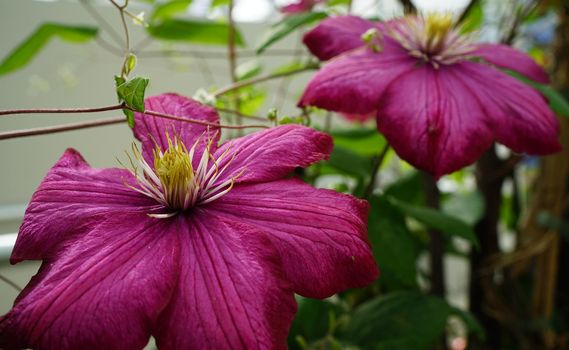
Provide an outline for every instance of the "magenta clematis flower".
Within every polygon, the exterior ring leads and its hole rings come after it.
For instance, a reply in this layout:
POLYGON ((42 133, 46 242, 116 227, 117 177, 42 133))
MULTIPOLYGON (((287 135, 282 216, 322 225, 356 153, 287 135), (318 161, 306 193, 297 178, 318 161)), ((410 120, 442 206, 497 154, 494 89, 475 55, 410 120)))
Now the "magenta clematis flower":
POLYGON ((296 1, 288 5, 283 6, 278 10, 281 12, 287 14, 293 14, 307 12, 312 11, 313 7, 320 3, 324 2, 324 0, 296 0, 296 1))
POLYGON ((473 163, 495 140, 507 146, 515 152, 542 155, 559 151, 558 122, 544 98, 534 89, 503 72, 499 68, 512 70, 540 83, 548 83, 548 75, 526 54, 504 45, 474 43, 469 37, 460 35, 454 28, 450 16, 433 14, 426 17, 410 17, 383 23, 376 23, 352 16, 335 17, 323 21, 304 37, 304 42, 313 53, 322 60, 331 60, 311 80, 299 102, 300 106, 314 106, 351 115, 376 116, 378 130, 385 136, 399 156, 415 166, 439 177, 473 163))
MULTIPOLYGON (((296 308, 293 293, 316 298, 327 297, 345 288, 364 286, 377 277, 377 270, 367 239, 366 225, 367 203, 347 195, 313 188, 296 179, 285 177, 296 167, 304 167, 328 157, 332 147, 331 138, 310 128, 294 125, 273 128, 217 145, 220 134, 200 125, 178 122, 136 114, 135 136, 142 142, 142 152, 134 146, 132 161, 135 170, 91 168, 75 150, 68 150, 49 172, 35 193, 28 208, 10 262, 41 259, 43 263, 39 272, 20 295, 11 311, 0 320, 0 348, 79 349, 141 349, 154 336, 160 349, 285 349, 288 330, 296 308)), ((218 123, 218 114, 212 109, 173 93, 146 99, 147 109, 218 123)))

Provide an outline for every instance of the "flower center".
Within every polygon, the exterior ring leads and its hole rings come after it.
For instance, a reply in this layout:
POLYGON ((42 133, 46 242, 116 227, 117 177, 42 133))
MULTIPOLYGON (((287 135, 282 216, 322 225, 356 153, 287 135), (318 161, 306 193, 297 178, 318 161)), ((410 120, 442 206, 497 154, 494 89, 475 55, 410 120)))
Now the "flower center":
POLYGON ((406 17, 405 19, 392 22, 387 27, 387 34, 395 40, 413 56, 431 64, 434 68, 438 68, 442 65, 448 65, 469 58, 474 46, 470 37, 466 35, 461 35, 454 27, 454 21, 451 14, 445 13, 430 13, 423 17, 417 16, 406 17))
POLYGON ((164 214, 149 214, 149 216, 161 218, 170 217, 181 211, 186 210, 194 206, 211 202, 219 198, 230 191, 233 186, 235 179, 244 172, 240 170, 235 176, 222 176, 236 154, 227 160, 230 146, 216 159, 211 152, 213 138, 207 140, 203 152, 199 157, 196 153, 196 149, 202 138, 198 138, 189 151, 181 140, 177 137, 172 138, 166 133, 168 144, 167 150, 163 150, 158 146, 153 150, 154 164, 153 168, 147 163, 137 146, 133 144, 132 151, 134 159, 129 156, 132 168, 131 172, 135 178, 137 186, 126 184, 129 188, 152 198, 172 211, 164 214))

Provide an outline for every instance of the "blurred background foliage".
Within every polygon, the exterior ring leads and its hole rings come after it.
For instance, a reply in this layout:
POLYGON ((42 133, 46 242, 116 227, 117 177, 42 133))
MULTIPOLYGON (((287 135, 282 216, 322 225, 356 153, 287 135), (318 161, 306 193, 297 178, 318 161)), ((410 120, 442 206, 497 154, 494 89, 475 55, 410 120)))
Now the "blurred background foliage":
MULTIPOLYGON (((569 253, 569 214, 568 197, 569 165, 569 105, 565 99, 569 94, 569 3, 564 0, 473 0, 454 10, 463 23, 462 31, 475 33, 483 39, 510 44, 526 51, 552 74, 553 86, 545 86, 527 81, 548 98, 562 125, 560 139, 565 148, 561 153, 539 159, 515 154, 499 145, 492 148, 474 165, 442 178, 438 183, 399 159, 377 132, 373 123, 349 123, 333 113, 314 109, 302 111, 292 106, 283 106, 286 94, 298 95, 301 91, 292 91, 288 75, 317 68, 318 64, 299 43, 303 33, 326 17, 358 10, 360 15, 379 20, 387 19, 402 12, 413 13, 420 6, 411 1, 392 2, 390 13, 380 12, 382 0, 368 1, 366 6, 347 0, 332 0, 318 4, 312 11, 289 15, 272 15, 272 24, 256 43, 248 43, 232 21, 233 0, 213 0, 198 8, 191 0, 130 0, 127 16, 146 37, 131 51, 138 56, 138 66, 144 65, 145 57, 156 55, 176 58, 183 54, 207 57, 203 50, 193 50, 194 45, 233 46, 227 57, 231 64, 232 93, 215 96, 216 86, 194 86, 197 97, 218 107, 228 122, 239 123, 253 119, 269 124, 302 123, 328 132, 334 137, 335 147, 329 160, 296 173, 306 181, 315 185, 353 194, 370 202, 369 235, 382 276, 368 288, 347 291, 326 300, 315 300, 298 297, 299 309, 290 332, 289 347, 295 349, 569 349, 569 253), (276 93, 251 83, 282 78, 276 93), (273 55, 290 57, 287 64, 275 68, 267 64, 273 55), (296 37, 294 47, 274 49, 276 43, 291 37, 296 37), (160 50, 146 48, 155 41, 160 43, 160 50)), ((12 33, 25 39, 0 62, 0 77, 23 68, 33 60, 41 60, 41 50, 54 38, 75 44, 96 40, 102 48, 116 54, 119 63, 124 39, 120 29, 110 25, 97 11, 97 3, 81 0, 82 4, 97 22, 98 26, 45 22, 26 37, 21 33, 12 33)), ((127 70, 134 70, 137 62, 129 62, 127 70)), ((226 55, 221 49, 211 55, 226 55)), ((149 77, 151 81, 169 77, 149 77)), ((137 87, 128 93, 140 93, 137 87)))

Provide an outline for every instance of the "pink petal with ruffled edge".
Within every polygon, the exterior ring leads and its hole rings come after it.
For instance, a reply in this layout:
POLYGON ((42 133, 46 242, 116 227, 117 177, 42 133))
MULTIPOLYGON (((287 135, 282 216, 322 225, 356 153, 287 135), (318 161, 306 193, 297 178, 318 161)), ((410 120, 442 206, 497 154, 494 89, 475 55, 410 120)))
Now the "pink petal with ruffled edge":
POLYGON ((190 218, 179 217, 181 241, 181 271, 177 289, 169 306, 161 316, 154 333, 159 349, 286 349, 286 338, 296 307, 292 291, 282 275, 279 261, 270 242, 256 229, 233 220, 227 220, 210 214, 204 210, 197 209, 190 218))
POLYGON ((498 67, 515 71, 537 82, 544 84, 549 84, 550 80, 548 74, 529 56, 523 52, 506 45, 498 44, 479 44, 472 54, 483 59, 489 63, 498 67))
POLYGON ((372 28, 379 28, 378 24, 356 16, 338 16, 326 19, 322 21, 313 29, 304 35, 303 42, 315 56, 324 61, 343 53, 364 46, 364 43, 360 36, 372 28))
POLYGON ((492 131, 489 127, 483 108, 470 94, 467 88, 455 77, 463 73, 458 65, 447 66, 436 69, 429 65, 424 65, 398 78, 387 90, 379 102, 377 124, 379 131, 383 133, 399 156, 413 165, 430 173, 437 177, 450 173, 474 162, 491 145, 493 138, 492 131))
POLYGON ((338 57, 327 64, 312 78, 299 102, 299 106, 312 106, 345 113, 365 115, 377 110, 379 98, 388 86, 400 75, 413 69, 417 60, 409 56, 406 51, 394 44, 382 52, 376 53, 368 49, 363 49, 359 52, 352 52, 338 57))
POLYGON ((297 167, 306 167, 321 160, 327 159, 332 150, 333 144, 330 136, 307 127, 292 124, 277 127, 255 133, 236 139, 228 141, 221 145, 214 156, 218 157, 228 149, 230 154, 236 153, 235 158, 227 156, 217 165, 222 169, 228 161, 232 161, 224 173, 224 177, 233 176, 244 169, 244 173, 235 181, 238 183, 268 181, 284 177, 297 167))
POLYGON ((101 220, 100 214, 107 216, 126 210, 138 210, 148 212, 156 206, 156 202, 130 189, 125 185, 125 181, 131 184, 132 176, 129 171, 121 169, 94 169, 89 166, 78 152, 69 148, 50 170, 32 197, 25 214, 16 243, 11 256, 11 264, 28 259, 42 259, 50 256, 53 250, 70 238, 90 228, 101 220))
MULTIPOLYGON (((197 154, 201 154, 208 137, 213 139, 211 151, 214 151, 220 136, 218 129, 198 124, 157 117, 141 113, 135 113, 135 121, 134 134, 142 143, 142 152, 147 162, 152 165, 154 157, 152 152, 155 148, 156 144, 163 150, 168 148, 166 133, 172 138, 175 136, 179 136, 185 145, 190 148, 199 137, 203 135, 201 145, 197 149, 197 154)), ((216 124, 219 124, 219 117, 215 109, 209 107, 189 98, 171 93, 150 97, 145 100, 145 109, 157 112, 183 118, 195 119, 216 124)))
POLYGON ((97 349, 138 350, 146 345, 158 315, 167 306, 178 276, 179 244, 177 234, 165 220, 153 219, 141 213, 114 213, 110 218, 78 239, 70 241, 54 256, 44 262, 40 271, 20 296, 12 310, 0 320, 0 348, 33 348, 65 350, 70 349, 97 349))
POLYGON ((293 285, 296 293, 309 297, 323 298, 348 288, 362 287, 372 282, 379 274, 367 238, 367 202, 329 190, 315 189, 296 179, 287 179, 264 184, 242 185, 236 186, 232 191, 207 208, 221 217, 228 218, 255 226, 269 237, 280 255, 285 275, 293 285))
POLYGON ((514 78, 497 70, 484 65, 470 62, 459 63, 460 75, 456 75, 457 79, 461 79, 468 93, 478 100, 485 115, 489 125, 497 141, 517 152, 538 155, 545 155, 559 151, 561 147, 558 141, 559 129, 559 122, 549 107, 546 101, 536 90, 514 78))

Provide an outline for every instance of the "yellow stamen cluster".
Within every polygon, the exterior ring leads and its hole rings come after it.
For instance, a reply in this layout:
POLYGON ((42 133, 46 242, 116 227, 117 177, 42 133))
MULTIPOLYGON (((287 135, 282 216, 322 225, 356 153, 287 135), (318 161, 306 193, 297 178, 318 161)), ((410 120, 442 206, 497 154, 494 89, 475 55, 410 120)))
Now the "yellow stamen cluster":
POLYGON ((164 196, 167 203, 174 208, 184 208, 185 204, 183 201, 188 193, 193 184, 195 177, 194 171, 189 154, 184 144, 177 138, 171 139, 167 134, 168 144, 168 148, 163 154, 159 147, 153 151, 154 155, 154 170, 160 181, 164 190, 164 196))
POLYGON ((452 28, 454 22, 451 13, 428 13, 425 18, 425 25, 426 33, 428 37, 434 40, 439 40, 445 38, 446 36, 452 28))
POLYGON ((225 176, 225 172, 235 157, 235 153, 229 158, 230 145, 216 159, 211 152, 213 142, 215 138, 211 138, 206 141, 201 155, 194 154, 203 137, 197 139, 189 151, 181 140, 177 137, 172 138, 166 133, 168 146, 164 151, 158 146, 153 150, 154 162, 154 168, 148 164, 139 149, 133 144, 132 152, 134 160, 129 156, 132 168, 131 173, 135 176, 136 186, 126 184, 126 186, 144 195, 154 199, 163 206, 169 208, 170 212, 162 214, 148 214, 153 217, 163 218, 172 216, 195 205, 206 204, 215 200, 226 194, 232 189, 235 179, 243 173, 244 169, 239 170, 232 176, 225 176), (199 157, 194 163, 194 156, 199 157))

